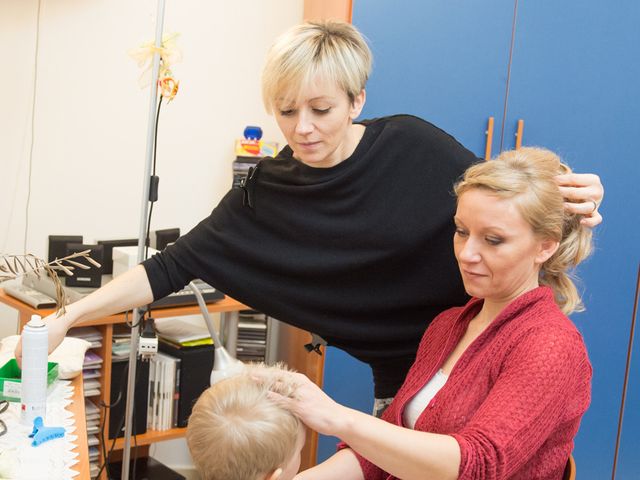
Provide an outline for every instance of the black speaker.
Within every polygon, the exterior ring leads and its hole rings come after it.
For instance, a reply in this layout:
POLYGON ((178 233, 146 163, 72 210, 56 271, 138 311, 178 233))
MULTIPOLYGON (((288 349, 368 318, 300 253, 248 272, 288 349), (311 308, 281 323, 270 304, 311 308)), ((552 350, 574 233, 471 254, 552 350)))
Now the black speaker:
POLYGON ((180 228, 170 228, 172 229, 156 230, 151 232, 151 244, 150 246, 160 251, 164 249, 167 245, 175 242, 180 236, 180 228))
MULTIPOLYGON (((124 436, 124 420, 127 393, 128 365, 128 360, 114 361, 112 364, 110 406, 111 404, 109 419, 109 433, 108 437, 111 439, 124 436)), ((135 435, 146 433, 147 425, 148 392, 149 374, 149 362, 138 360, 136 370, 136 386, 134 396, 134 405, 132 433, 135 435)))
POLYGON ((112 255, 114 247, 127 246, 138 246, 138 239, 122 239, 120 240, 101 240, 96 243, 103 246, 103 261, 102 265, 104 274, 113 274, 113 260, 112 255))
POLYGON ((210 385, 210 377, 214 361, 214 346, 212 345, 179 348, 159 340, 159 350, 165 353, 180 359, 180 378, 178 408, 177 427, 186 427, 193 406, 199 397, 210 385))
MULTIPOLYGON (((73 276, 67 276, 66 285, 70 287, 92 287, 96 288, 101 286, 101 283, 103 271, 102 267, 97 267, 81 258, 78 258, 73 260, 86 265, 91 268, 85 270, 78 267, 75 267, 73 276)), ((103 261, 103 245, 95 245, 72 243, 67 244, 67 251, 66 255, 69 255, 87 250, 90 250, 90 257, 102 265, 103 261)))
MULTIPOLYGON (((48 235, 48 262, 52 262, 56 259, 61 259, 67 255, 67 244, 72 243, 83 244, 83 236, 79 235, 48 235)), ((59 270, 57 272, 59 276, 63 277, 67 275, 63 271, 59 270)))

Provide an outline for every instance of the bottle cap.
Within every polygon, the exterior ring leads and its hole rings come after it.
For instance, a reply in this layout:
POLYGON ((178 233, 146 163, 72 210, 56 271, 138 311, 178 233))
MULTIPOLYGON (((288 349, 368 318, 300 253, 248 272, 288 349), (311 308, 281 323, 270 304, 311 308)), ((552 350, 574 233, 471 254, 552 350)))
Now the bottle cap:
POLYGON ((31 320, 26 324, 29 326, 35 328, 43 327, 46 325, 45 324, 40 315, 35 315, 35 314, 31 316, 31 320))

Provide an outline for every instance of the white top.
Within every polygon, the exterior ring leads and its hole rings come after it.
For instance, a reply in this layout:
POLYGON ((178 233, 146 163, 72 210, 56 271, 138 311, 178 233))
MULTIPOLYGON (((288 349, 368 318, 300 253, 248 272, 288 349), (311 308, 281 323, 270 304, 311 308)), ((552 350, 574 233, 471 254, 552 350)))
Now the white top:
POLYGON ((443 387, 449 377, 440 369, 436 373, 414 397, 407 403, 403 412, 403 422, 406 427, 414 429, 417 420, 437 393, 443 387))

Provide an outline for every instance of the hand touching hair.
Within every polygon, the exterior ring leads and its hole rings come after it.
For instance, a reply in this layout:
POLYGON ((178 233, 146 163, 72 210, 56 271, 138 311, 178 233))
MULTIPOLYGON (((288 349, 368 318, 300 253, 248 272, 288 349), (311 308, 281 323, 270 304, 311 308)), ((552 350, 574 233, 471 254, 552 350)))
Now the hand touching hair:
POLYGON ((282 365, 270 367, 261 364, 248 364, 239 375, 217 382, 204 392, 194 406, 187 429, 186 438, 193 460, 204 480, 239 480, 263 478, 282 467, 294 454, 302 427, 299 419, 293 414, 279 406, 269 398, 269 391, 275 391, 284 396, 291 396, 296 386, 283 374, 287 371, 282 365), (266 379, 260 382, 255 381, 253 375, 260 375, 266 379))

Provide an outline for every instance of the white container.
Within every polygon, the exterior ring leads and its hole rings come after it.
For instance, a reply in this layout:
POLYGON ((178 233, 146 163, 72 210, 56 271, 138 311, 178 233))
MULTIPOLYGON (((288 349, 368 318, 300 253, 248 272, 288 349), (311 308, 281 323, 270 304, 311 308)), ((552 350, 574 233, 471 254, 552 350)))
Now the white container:
MULTIPOLYGON (((126 272, 138 264, 137 256, 138 254, 138 246, 127 246, 125 247, 114 247, 112 251, 113 267, 113 276, 114 278, 126 272)), ((150 247, 148 250, 148 256, 150 257, 159 251, 150 247)))
POLYGON ((47 380, 48 356, 48 327, 38 315, 33 315, 22 331, 22 367, 21 390, 21 424, 32 426, 35 418, 39 416, 45 420, 46 412, 47 380))

